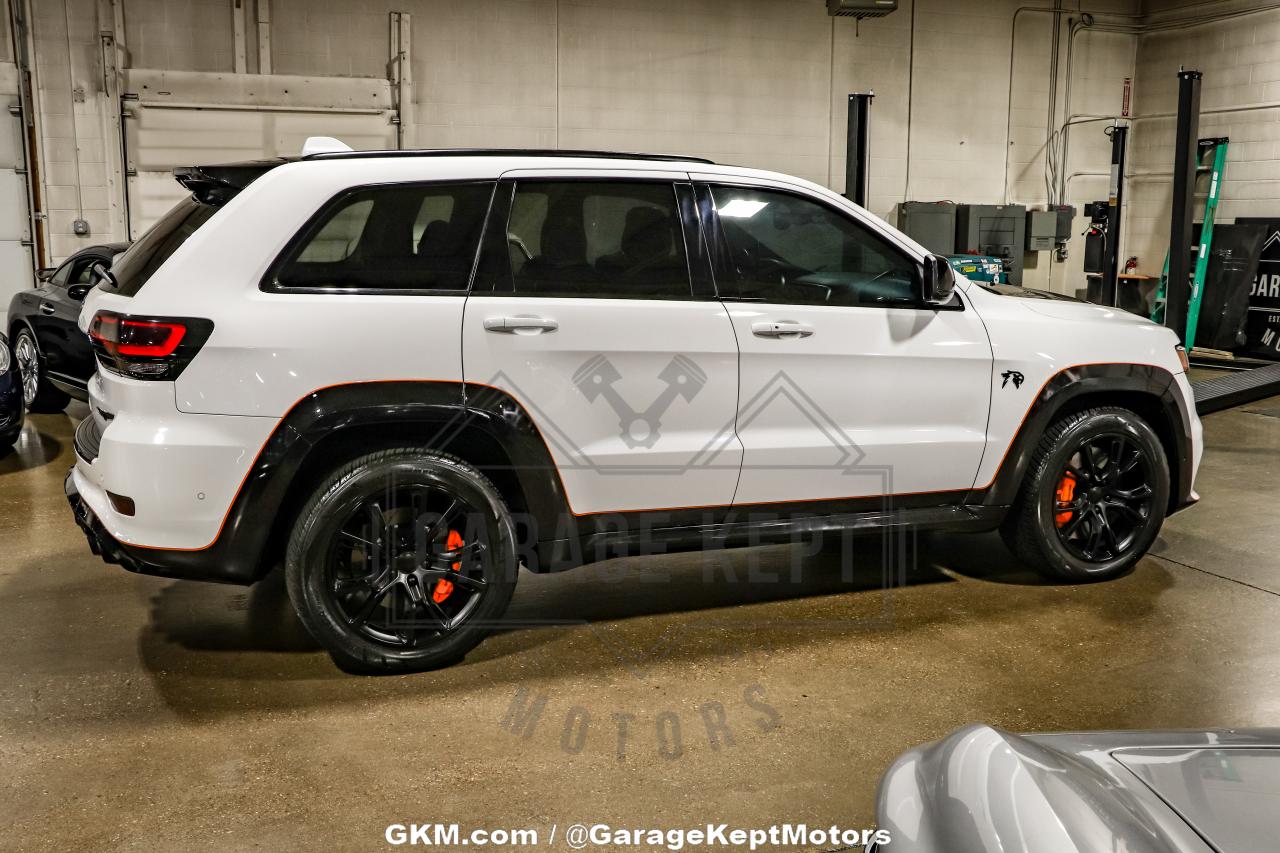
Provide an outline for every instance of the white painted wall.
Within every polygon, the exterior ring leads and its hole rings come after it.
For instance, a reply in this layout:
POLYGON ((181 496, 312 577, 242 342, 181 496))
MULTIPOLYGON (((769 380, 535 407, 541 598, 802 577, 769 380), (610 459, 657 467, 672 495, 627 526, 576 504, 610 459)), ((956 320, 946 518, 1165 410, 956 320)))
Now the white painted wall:
POLYGON ((121 175, 108 173, 105 140, 103 90, 95 0, 38 0, 27 3, 35 56, 33 74, 38 104, 36 114, 39 137, 39 164, 49 252, 55 260, 63 258, 83 246, 112 239, 120 224, 115 220, 111 197, 120 185, 121 175), (81 216, 91 224, 91 240, 74 236, 71 223, 81 216))
MULTIPOLYGON (((1280 10, 1273 10, 1204 25, 1144 35, 1139 39, 1136 108, 1138 113, 1131 169, 1137 176, 1132 181, 1128 218, 1129 230, 1122 247, 1126 256, 1137 255, 1140 271, 1159 276, 1169 242, 1171 186, 1168 176, 1173 168, 1174 117, 1148 117, 1177 111, 1177 72, 1180 66, 1203 71, 1199 137, 1229 136, 1228 158, 1218 215, 1220 223, 1241 216, 1280 216, 1280 10), (1250 104, 1266 107, 1247 111, 1221 111, 1250 104)), ((1203 192, 1197 196, 1197 219, 1203 203, 1203 192)))
MULTIPOLYGON (((389 11, 412 14, 414 122, 407 135, 415 146, 581 147, 686 153, 789 172, 843 189, 846 94, 874 88, 871 209, 887 219, 903 198, 997 202, 1006 200, 1034 204, 1046 201, 1043 174, 1052 16, 1036 13, 1020 15, 1013 58, 1013 110, 1008 109, 1014 10, 1029 0, 913 0, 901 0, 899 10, 885 18, 856 23, 826 16, 823 0, 625 0, 365 0, 271 0, 272 70, 278 74, 387 77, 389 11)), ((40 0, 33 2, 47 179, 54 255, 61 258, 83 244, 116 236, 111 201, 101 142, 112 104, 97 96, 102 87, 96 39, 112 0, 40 0), (77 185, 94 232, 87 240, 72 236, 69 227, 82 205, 77 185), (68 132, 73 123, 80 133, 78 181, 68 132), (85 103, 75 102, 70 92, 78 85, 87 91, 85 103), (71 19, 70 51, 63 19, 71 19)), ((234 70, 233 0, 121 0, 129 66, 226 73, 234 70)), ((1124 78, 1133 74, 1134 37, 1086 31, 1077 37, 1072 102, 1057 112, 1117 112, 1124 78)), ((1070 292, 1081 285, 1082 241, 1074 237, 1069 263, 1028 262, 1025 283, 1070 292)), ((1072 136, 1071 169, 1105 171, 1110 150, 1097 125, 1085 125, 1072 136)), ((1105 182, 1085 176, 1071 183, 1069 200, 1077 204, 1105 195, 1105 182)), ((1137 13, 1138 0, 1097 0, 1089 5, 1098 12, 1137 13)), ((249 69, 257 68, 250 7, 249 69)))

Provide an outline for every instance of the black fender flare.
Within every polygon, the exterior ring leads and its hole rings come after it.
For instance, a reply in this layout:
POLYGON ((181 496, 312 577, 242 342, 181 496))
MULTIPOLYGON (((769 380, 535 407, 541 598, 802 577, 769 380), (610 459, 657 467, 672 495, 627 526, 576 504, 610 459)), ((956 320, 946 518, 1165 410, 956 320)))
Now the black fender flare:
POLYGON ((1151 424, 1166 444, 1172 480, 1171 510, 1191 503, 1192 461, 1190 414, 1171 372, 1159 365, 1111 363, 1079 365, 1062 369, 1049 378, 1037 393, 990 483, 974 487, 964 503, 992 506, 1009 506, 1015 500, 1032 455, 1045 431, 1074 402, 1089 396, 1141 395, 1140 400, 1153 401, 1163 422, 1151 424))

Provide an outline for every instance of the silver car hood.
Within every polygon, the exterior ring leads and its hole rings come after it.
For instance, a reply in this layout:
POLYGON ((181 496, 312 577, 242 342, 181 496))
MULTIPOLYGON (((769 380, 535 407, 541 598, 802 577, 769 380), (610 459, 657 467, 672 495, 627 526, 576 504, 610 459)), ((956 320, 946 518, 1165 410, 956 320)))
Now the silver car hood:
POLYGON ((1280 798, 1268 809, 1257 809, 1257 791, 1241 791, 1259 819, 1250 825, 1223 813, 1223 803, 1235 800, 1233 793, 1208 798, 1198 789, 1195 768, 1211 766, 1226 754, 1280 765, 1280 730, 1185 732, 1111 732, 1019 736, 975 724, 938 741, 906 752, 891 766, 880 784, 877 821, 893 836, 884 853, 1159 853, 1220 853, 1273 849, 1280 834, 1280 798), (1215 843, 1214 827, 1222 828, 1224 820, 1231 821, 1230 845, 1215 843))

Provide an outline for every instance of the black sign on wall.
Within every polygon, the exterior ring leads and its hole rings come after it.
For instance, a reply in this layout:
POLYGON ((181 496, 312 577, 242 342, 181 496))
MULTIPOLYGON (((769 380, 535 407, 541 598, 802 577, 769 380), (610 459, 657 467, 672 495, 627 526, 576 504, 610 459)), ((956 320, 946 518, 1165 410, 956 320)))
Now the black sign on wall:
POLYGON ((1256 275, 1251 289, 1245 331, 1247 341, 1242 351, 1250 355, 1280 361, 1280 217, 1242 217, 1236 219, 1236 224, 1254 224, 1266 226, 1268 230, 1263 245, 1256 275))

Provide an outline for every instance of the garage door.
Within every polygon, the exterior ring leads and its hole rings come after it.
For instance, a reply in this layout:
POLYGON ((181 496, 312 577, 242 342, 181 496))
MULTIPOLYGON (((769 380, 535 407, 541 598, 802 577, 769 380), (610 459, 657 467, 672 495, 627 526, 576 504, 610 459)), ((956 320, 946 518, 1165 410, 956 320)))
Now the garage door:
POLYGON ((7 326, 7 309, 11 296, 18 291, 32 286, 32 259, 30 247, 28 200, 24 170, 21 116, 15 115, 19 101, 16 68, 13 63, 0 63, 0 316, 7 326))
POLYGON ((333 136, 355 149, 384 149, 396 147, 394 110, 390 109, 387 82, 329 78, 271 78, 252 93, 234 89, 220 76, 177 75, 169 71, 159 82, 141 76, 160 72, 129 70, 131 91, 123 105, 130 238, 134 240, 185 194, 172 177, 173 167, 219 163, 297 155, 308 136, 333 136), (324 96, 325 105, 298 106, 318 91, 324 96), (233 98, 255 98, 252 103, 228 102, 233 98), (262 103, 274 94, 282 96, 276 103, 262 103))

